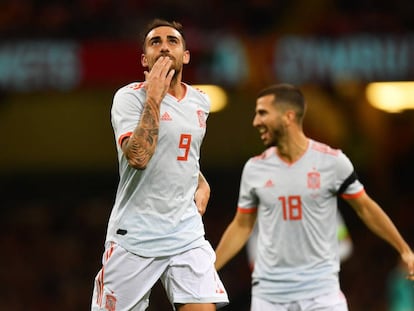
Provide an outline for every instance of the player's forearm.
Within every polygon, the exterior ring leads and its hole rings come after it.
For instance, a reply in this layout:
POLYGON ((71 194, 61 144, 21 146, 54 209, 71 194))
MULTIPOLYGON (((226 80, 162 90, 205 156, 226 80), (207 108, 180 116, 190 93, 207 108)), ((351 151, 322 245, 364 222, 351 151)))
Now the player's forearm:
POLYGON ((198 210, 201 215, 205 215, 204 214, 206 210, 207 206, 210 196, 210 191, 211 193, 210 187, 207 181, 200 171, 199 173, 198 182, 198 184, 194 197, 195 202, 198 210))
POLYGON ((401 235, 393 223, 385 213, 382 220, 382 225, 377 223, 377 226, 373 225, 372 230, 383 239, 395 248, 401 255, 406 252, 411 252, 410 248, 401 235))
POLYGON ((155 151, 158 139, 159 129, 159 104, 147 100, 142 113, 141 118, 137 126, 123 148, 124 153, 130 165, 137 169, 145 169, 148 163, 152 157, 155 151))
POLYGON ((247 241, 249 237, 251 232, 251 228, 245 227, 240 227, 233 221, 226 230, 223 235, 215 251, 216 253, 216 259, 215 266, 217 270, 221 269, 224 265, 228 263, 234 256, 236 256, 243 247, 247 241))
POLYGON ((198 185, 197 189, 200 189, 204 191, 209 194, 210 194, 210 188, 209 184, 200 170, 198 180, 198 185))
POLYGON ((405 252, 411 252, 410 248, 400 234, 398 230, 392 221, 376 202, 368 198, 366 204, 367 204, 366 208, 361 209, 357 211, 358 215, 364 222, 370 230, 380 237, 386 241, 392 246, 401 254, 405 252))

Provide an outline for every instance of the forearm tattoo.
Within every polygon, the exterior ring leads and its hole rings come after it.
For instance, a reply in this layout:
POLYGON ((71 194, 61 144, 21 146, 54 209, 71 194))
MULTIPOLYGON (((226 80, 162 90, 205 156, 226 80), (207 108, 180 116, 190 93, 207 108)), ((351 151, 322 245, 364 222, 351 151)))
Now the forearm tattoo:
POLYGON ((128 157, 131 162, 138 166, 145 166, 151 158, 155 151, 156 146, 158 138, 159 128, 159 108, 155 105, 147 102, 145 106, 140 120, 130 139, 128 149, 128 157))

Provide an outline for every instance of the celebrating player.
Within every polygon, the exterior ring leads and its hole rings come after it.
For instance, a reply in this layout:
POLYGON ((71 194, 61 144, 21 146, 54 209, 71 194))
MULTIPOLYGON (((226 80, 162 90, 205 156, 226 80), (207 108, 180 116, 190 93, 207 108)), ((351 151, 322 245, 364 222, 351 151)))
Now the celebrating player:
POLYGON ((174 308, 180 311, 216 311, 216 304, 227 304, 227 295, 214 267, 215 255, 214 250, 204 236, 204 227, 202 219, 210 194, 210 188, 200 171, 199 162, 201 144, 206 131, 206 120, 209 113, 210 101, 206 94, 182 82, 182 66, 190 62, 190 54, 186 47, 181 24, 157 19, 147 26, 143 40, 142 66, 147 68, 144 82, 130 84, 118 90, 114 97, 111 115, 118 155, 120 179, 108 226, 102 268, 96 276, 91 310, 141 311, 147 309, 151 290, 156 282, 160 279, 174 308))
POLYGON ((262 141, 268 149, 260 155, 248 160, 244 167, 241 179, 237 211, 234 218, 225 231, 216 250, 216 266, 218 270, 240 251, 248 239, 257 219, 259 228, 258 232, 257 251, 252 278, 252 294, 251 311, 305 310, 347 311, 347 302, 340 289, 338 277, 339 267, 338 244, 336 219, 337 213, 337 196, 341 197, 349 203, 369 229, 392 245, 399 253, 409 273, 409 278, 414 279, 414 255, 390 219, 376 202, 369 197, 354 171, 353 165, 343 152, 306 137, 303 131, 302 124, 305 112, 305 100, 299 88, 286 84, 269 86, 258 94, 253 126, 258 129, 262 141))

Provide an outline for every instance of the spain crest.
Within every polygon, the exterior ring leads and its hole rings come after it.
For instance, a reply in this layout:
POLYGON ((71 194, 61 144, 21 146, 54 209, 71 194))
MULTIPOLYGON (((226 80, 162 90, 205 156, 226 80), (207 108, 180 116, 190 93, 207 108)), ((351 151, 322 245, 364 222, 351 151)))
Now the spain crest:
POLYGON ((316 171, 312 171, 307 174, 307 187, 310 189, 319 189, 320 187, 320 173, 316 171))

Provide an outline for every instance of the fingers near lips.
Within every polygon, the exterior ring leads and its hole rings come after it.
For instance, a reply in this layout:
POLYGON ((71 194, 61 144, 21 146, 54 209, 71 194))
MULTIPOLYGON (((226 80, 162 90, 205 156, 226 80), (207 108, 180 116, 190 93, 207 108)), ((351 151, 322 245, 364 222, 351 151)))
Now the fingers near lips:
POLYGON ((166 57, 165 57, 163 65, 165 66, 162 69, 161 75, 164 77, 167 76, 171 68, 172 60, 170 58, 166 57))
POLYGON ((161 56, 161 57, 157 59, 152 70, 155 70, 160 73, 158 74, 163 74, 164 72, 165 76, 167 72, 170 68, 172 61, 172 60, 168 57, 161 56))

